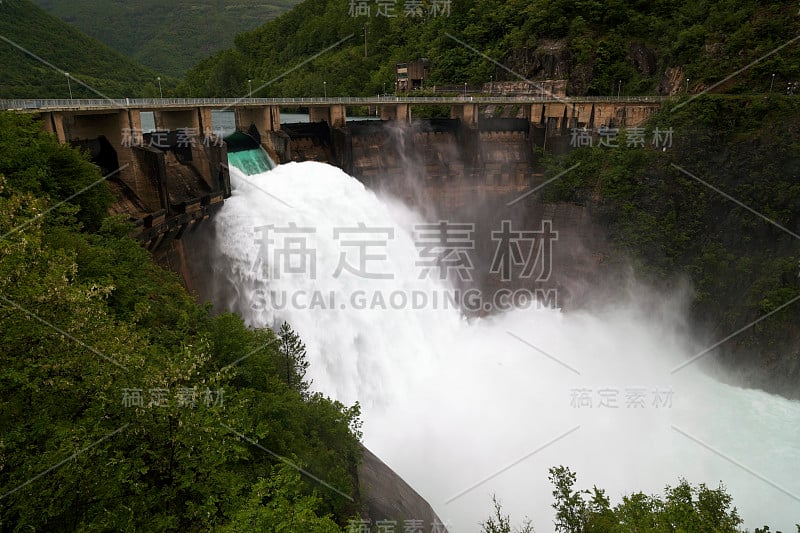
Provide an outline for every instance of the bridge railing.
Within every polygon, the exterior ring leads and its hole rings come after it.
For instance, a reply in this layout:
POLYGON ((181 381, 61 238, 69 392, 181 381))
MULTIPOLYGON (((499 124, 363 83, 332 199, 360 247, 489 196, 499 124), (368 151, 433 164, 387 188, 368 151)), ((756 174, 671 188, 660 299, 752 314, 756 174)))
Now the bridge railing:
POLYGON ((153 98, 109 99, 10 99, 0 100, 0 109, 11 110, 70 110, 93 109, 131 109, 153 110, 175 108, 208 107, 223 109, 238 107, 273 105, 288 107, 321 106, 334 104, 355 105, 406 104, 454 104, 463 103, 486 104, 524 104, 561 102, 566 103, 660 103, 668 98, 661 96, 632 96, 619 98, 611 96, 576 97, 492 96, 422 96, 416 97, 387 95, 374 97, 326 97, 270 98, 153 98))

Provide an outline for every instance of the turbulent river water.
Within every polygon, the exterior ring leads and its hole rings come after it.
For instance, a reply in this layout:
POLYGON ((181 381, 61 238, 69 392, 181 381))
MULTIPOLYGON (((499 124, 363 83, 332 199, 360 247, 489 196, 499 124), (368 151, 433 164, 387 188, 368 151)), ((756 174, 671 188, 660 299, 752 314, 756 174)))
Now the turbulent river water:
POLYGON ((656 494, 683 478, 716 487, 722 480, 750 529, 765 524, 789 532, 800 519, 800 404, 759 391, 732 387, 703 374, 696 364, 679 366, 704 349, 686 338, 680 303, 666 302, 654 310, 629 297, 626 304, 607 305, 599 312, 570 312, 532 307, 470 320, 442 301, 451 287, 435 275, 420 277, 420 249, 414 242, 413 225, 423 222, 419 215, 390 198, 381 198, 339 169, 323 164, 310 162, 285 164, 267 173, 247 176, 231 166, 233 193, 214 220, 213 266, 219 283, 215 304, 241 313, 251 325, 271 326, 284 319, 298 331, 308 348, 313 388, 348 404, 362 403, 365 444, 427 499, 452 532, 473 532, 490 513, 494 493, 515 522, 529 516, 538 532, 553 530, 553 513, 548 467, 566 464, 578 473, 578 488, 603 487, 614 502, 634 489, 656 494))

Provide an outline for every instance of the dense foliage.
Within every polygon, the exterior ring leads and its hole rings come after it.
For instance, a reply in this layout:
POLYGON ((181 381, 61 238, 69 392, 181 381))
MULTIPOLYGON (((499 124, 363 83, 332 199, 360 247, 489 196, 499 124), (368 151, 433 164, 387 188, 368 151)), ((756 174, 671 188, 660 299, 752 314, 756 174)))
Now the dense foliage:
MULTIPOLYGON (((567 467, 559 466, 549 469, 549 478, 553 486, 555 518, 555 533, 687 533, 694 532, 741 533, 742 522, 731 497, 722 485, 715 489, 710 488, 703 484, 693 485, 682 478, 676 486, 665 487, 663 496, 646 494, 639 492, 623 496, 619 504, 612 506, 604 490, 597 488, 576 490, 577 475, 567 467)), ((494 498, 494 514, 481 524, 483 533, 533 533, 534 529, 529 520, 520 528, 514 529, 509 515, 504 515, 501 504, 494 498)), ((770 531, 768 526, 756 529, 756 533, 766 533, 770 531)), ((796 529, 800 533, 800 523, 796 529)))
POLYGON ((59 18, 75 25, 78 29, 164 75, 179 76, 206 56, 232 45, 234 35, 262 24, 291 8, 299 0, 238 0, 234 3, 215 0, 195 0, 189 4, 185 2, 166 2, 162 0, 127 0, 123 2, 111 2, 103 0, 34 0, 38 5, 59 18))
POLYGON ((25 117, 0 113, 0 359, 0 520, 3 530, 166 531, 289 531, 299 523, 316 531, 335 531, 357 512, 356 468, 361 454, 359 406, 347 407, 308 390, 303 375, 306 364, 303 345, 288 325, 281 330, 285 342, 272 331, 247 329, 239 317, 228 314, 213 316, 185 292, 175 275, 155 266, 148 252, 127 236, 129 225, 104 215, 111 198, 95 167, 82 155, 36 129, 40 126, 25 117), (91 184, 91 188, 66 203, 61 202, 91 184), (313 480, 306 472, 325 481, 335 491, 313 480))
POLYGON ((554 508, 556 512, 555 529, 557 533, 608 533, 636 531, 658 533, 704 531, 722 533, 738 533, 742 521, 732 503, 732 498, 722 486, 712 490, 703 484, 693 486, 683 479, 674 487, 666 486, 663 498, 639 492, 624 496, 621 503, 613 507, 604 490, 594 487, 590 490, 576 490, 574 486, 578 477, 565 466, 550 468, 550 480, 553 485, 554 508))
MULTIPOLYGON (((423 0, 421 16, 405 16, 405 0, 392 1, 394 18, 378 15, 380 2, 351 2, 347 0, 306 0, 289 12, 255 30, 237 35, 234 47, 202 61, 186 75, 182 92, 197 96, 232 96, 245 94, 248 79, 253 79, 253 88, 269 84, 255 93, 261 96, 320 96, 326 82, 328 96, 374 95, 394 88, 394 64, 425 57, 431 60, 431 74, 425 85, 475 84, 519 78, 478 55, 478 51, 527 79, 568 78, 570 94, 608 95, 620 91, 624 94, 651 94, 664 82, 674 90, 689 78, 688 91, 698 92, 793 39, 800 28, 795 1, 711 0, 602 1, 596 0, 456 0, 434 4, 450 4, 449 13, 435 12, 433 0, 423 0), (351 5, 369 4, 369 16, 357 16, 351 5), (287 74, 289 70, 312 58, 310 62, 287 74), (472 50, 448 36, 447 32, 468 45, 472 50), (346 40, 315 58, 313 57, 342 40, 346 40), (367 34, 367 55, 364 49, 364 27, 367 34)), ((767 91, 773 79, 776 90, 785 90, 787 83, 800 79, 800 47, 793 43, 719 87, 729 91, 767 91)))
MULTIPOLYGON (((148 84, 157 84, 156 73, 50 15, 28 0, 4 0, 0 5, 0 35, 4 38, 0 43, 0 62, 3 74, 0 78, 0 98, 69 98, 70 84, 74 98, 100 98, 104 95, 112 98, 146 96, 148 84), (65 72, 73 77, 69 84, 65 72), (95 89, 90 90, 79 82, 95 89), (15 47, 10 41, 23 49, 15 47)), ((173 82, 165 78, 161 83, 168 84, 173 82)))
POLYGON ((581 164, 543 190, 542 201, 567 201, 591 207, 620 252, 615 257, 633 258, 637 274, 670 291, 676 288, 682 279, 690 281, 694 291, 692 322, 708 337, 709 345, 774 311, 778 311, 721 345, 719 354, 727 360, 726 368, 738 370, 749 384, 798 398, 797 383, 800 378, 800 359, 798 355, 800 304, 778 309, 800 295, 800 255, 796 241, 800 232, 800 127, 800 102, 796 98, 773 95, 767 98, 703 96, 686 105, 678 101, 667 104, 646 128, 647 147, 628 146, 624 130, 617 140, 618 148, 599 146, 578 148, 552 162, 558 170, 581 164), (657 127, 661 133, 673 129, 671 148, 654 150, 650 142, 657 127))

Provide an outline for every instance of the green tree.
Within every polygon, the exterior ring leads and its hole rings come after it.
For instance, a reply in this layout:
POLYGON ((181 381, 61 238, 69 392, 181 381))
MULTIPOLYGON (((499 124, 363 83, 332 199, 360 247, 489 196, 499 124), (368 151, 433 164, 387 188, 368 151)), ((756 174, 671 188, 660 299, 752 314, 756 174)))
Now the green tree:
POLYGON ((712 531, 716 533, 740 533, 739 527, 742 521, 732 503, 732 498, 721 485, 716 489, 711 489, 703 484, 693 486, 683 479, 674 487, 666 486, 663 498, 636 493, 624 496, 621 503, 612 509, 608 498, 603 490, 595 487, 591 490, 575 490, 576 476, 568 467, 558 466, 550 469, 550 480, 553 485, 554 507, 556 511, 556 531, 567 533, 621 533, 633 531, 644 533, 670 533, 702 531, 712 531))
POLYGON ((552 505, 556 511, 555 528, 556 532, 571 533, 583 533, 586 523, 586 505, 580 492, 573 490, 576 480, 576 475, 568 467, 558 466, 549 469, 549 479, 554 487, 552 493, 555 501, 552 505))
POLYGON ((247 533, 255 531, 267 533, 293 533, 299 531, 305 531, 319 533, 338 533, 342 531, 332 519, 330 515, 319 516, 322 501, 315 491, 309 492, 297 471, 285 464, 275 465, 268 478, 261 478, 253 485, 245 503, 234 515, 231 520, 221 531, 228 533, 247 533))
POLYGON ((307 398, 310 385, 305 379, 309 364, 305 345, 287 322, 283 322, 278 333, 280 339, 279 344, 279 350, 283 359, 284 374, 287 385, 307 398))
MULTIPOLYGON (((494 514, 481 524, 481 533, 512 533, 512 528, 509 515, 503 515, 501 503, 497 499, 494 494, 492 499, 494 510, 494 514)), ((521 528, 514 530, 514 533, 535 533, 529 519, 524 524, 521 528)))

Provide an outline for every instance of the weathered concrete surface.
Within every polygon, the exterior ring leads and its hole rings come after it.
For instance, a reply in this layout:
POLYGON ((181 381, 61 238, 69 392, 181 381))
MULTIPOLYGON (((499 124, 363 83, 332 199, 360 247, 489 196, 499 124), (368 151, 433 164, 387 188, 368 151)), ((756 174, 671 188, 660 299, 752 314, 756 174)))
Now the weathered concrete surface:
MULTIPOLYGON (((467 127, 458 119, 415 120, 409 127, 396 122, 367 121, 348 124, 347 130, 334 129, 332 149, 323 129, 317 132, 318 138, 292 138, 292 161, 315 160, 337 165, 377 192, 391 194, 418 210, 426 220, 474 224, 473 278, 461 284, 465 287, 476 287, 489 294, 505 289, 527 288, 547 300, 547 304, 562 307, 580 306, 604 277, 608 247, 605 236, 592 219, 587 208, 570 204, 549 204, 540 202, 539 192, 518 200, 521 195, 543 184, 545 180, 532 145, 544 143, 544 127, 529 128, 529 119, 480 119, 477 129, 467 127), (513 231, 539 232, 546 228, 553 233, 552 245, 541 258, 536 275, 529 276, 517 268, 507 280, 498 272, 492 273, 492 262, 497 244, 492 235, 500 230, 504 221, 509 221, 513 231)), ((558 130, 548 132, 546 145, 549 150, 564 151, 568 149, 569 133, 563 134, 558 130)), ((553 116, 552 121, 560 125, 561 120, 553 116)))
POLYGON ((574 102, 566 101, 561 102, 535 103, 530 105, 530 111, 527 115, 534 124, 543 125, 547 123, 554 125, 564 133, 570 128, 585 128, 593 129, 601 126, 614 127, 639 127, 649 118, 661 108, 659 103, 601 102, 574 102))
POLYGON ((468 104, 456 105, 451 105, 451 111, 450 118, 459 119, 462 123, 468 127, 473 128, 477 127, 479 115, 479 106, 475 104, 466 103, 468 104))
POLYGON ((380 105, 380 117, 382 121, 392 120, 402 122, 408 124, 411 122, 411 105, 404 103, 400 103, 396 104, 380 105))
POLYGON ((231 194, 227 166, 227 154, 224 143, 206 143, 202 141, 204 132, 211 132, 211 109, 189 108, 185 109, 162 109, 154 112, 155 122, 160 131, 157 137, 142 135, 140 111, 131 109, 121 109, 44 112, 41 116, 45 130, 53 132, 62 143, 78 146, 89 151, 93 162, 100 167, 117 199, 111 209, 113 213, 127 216, 136 226, 136 235, 150 250, 157 250, 164 244, 181 237, 186 230, 204 220, 231 194))
POLYGON ((343 128, 346 124, 346 109, 345 105, 332 105, 324 107, 309 107, 309 118, 311 122, 325 122, 333 128, 343 128))
POLYGON ((106 139, 114 153, 113 161, 109 161, 113 168, 103 168, 104 171, 109 172, 120 169, 118 176, 133 193, 142 198, 152 197, 151 183, 132 150, 124 145, 131 138, 125 139, 125 132, 141 131, 141 119, 138 111, 124 110, 110 110, 78 113, 66 112, 51 112, 42 114, 44 129, 55 133, 60 143, 72 144, 95 140, 102 138, 106 139))
POLYGON ((291 161, 317 161, 334 163, 335 159, 331 130, 326 122, 314 122, 306 124, 286 124, 279 133, 284 136, 284 142, 277 147, 278 161, 283 163, 291 161))
POLYGON ((275 134, 281 129, 280 116, 280 108, 277 106, 260 106, 256 107, 235 107, 233 108, 237 130, 249 134, 256 139, 273 159, 278 159, 278 152, 281 148, 281 136, 275 134))

